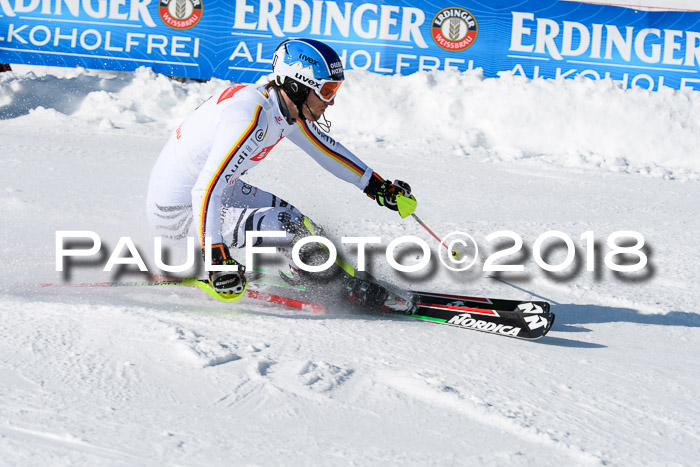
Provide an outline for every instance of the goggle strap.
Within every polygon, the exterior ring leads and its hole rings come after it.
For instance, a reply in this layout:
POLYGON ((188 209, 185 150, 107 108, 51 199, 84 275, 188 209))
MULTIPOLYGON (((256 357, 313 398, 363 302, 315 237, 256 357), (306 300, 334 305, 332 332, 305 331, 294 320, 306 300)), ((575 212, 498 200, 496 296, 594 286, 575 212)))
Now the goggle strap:
POLYGON ((335 92, 328 98, 323 97, 322 92, 323 87, 327 84, 331 84, 338 83, 335 89, 336 93, 341 81, 323 80, 313 79, 313 82, 318 85, 314 86, 309 82, 294 78, 295 74, 298 73, 303 74, 301 69, 296 68, 284 62, 281 62, 276 65, 276 72, 284 76, 312 89, 320 99, 326 102, 332 101, 335 95, 335 92))

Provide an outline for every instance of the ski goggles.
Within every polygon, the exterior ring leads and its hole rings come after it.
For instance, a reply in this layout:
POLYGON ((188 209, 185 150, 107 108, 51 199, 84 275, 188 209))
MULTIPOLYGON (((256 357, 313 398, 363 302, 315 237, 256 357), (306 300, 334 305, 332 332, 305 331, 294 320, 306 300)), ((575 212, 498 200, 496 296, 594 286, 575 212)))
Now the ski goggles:
POLYGON ((322 100, 326 102, 330 102, 334 99, 339 88, 343 81, 324 81, 319 89, 314 89, 318 97, 322 100))
POLYGON ((319 79, 308 76, 305 71, 282 62, 275 65, 275 72, 279 75, 285 76, 294 80, 303 85, 313 89, 317 96, 322 100, 326 102, 330 102, 334 99, 339 87, 343 82, 339 80, 325 79, 319 79))

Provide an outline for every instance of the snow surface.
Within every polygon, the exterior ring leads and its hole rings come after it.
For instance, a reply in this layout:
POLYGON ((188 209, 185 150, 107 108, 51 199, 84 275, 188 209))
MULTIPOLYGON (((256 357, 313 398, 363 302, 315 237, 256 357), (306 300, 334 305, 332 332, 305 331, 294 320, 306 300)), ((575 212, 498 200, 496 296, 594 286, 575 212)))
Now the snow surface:
MULTIPOLYGON (((434 260, 428 273, 397 274, 385 262, 382 249, 396 236, 415 235, 437 245, 413 219, 402 220, 326 173, 290 143, 284 142, 246 180, 292 202, 333 236, 382 236, 383 243, 369 252, 372 273, 400 285, 515 299, 543 298, 551 302, 558 318, 548 337, 530 342, 395 317, 358 315, 347 310, 319 317, 248 300, 226 305, 185 287, 39 288, 38 283, 142 280, 133 268, 103 273, 106 256, 73 266, 66 274, 55 271, 55 231, 90 230, 100 234, 108 255, 120 237, 130 236, 154 272, 152 237, 145 220, 145 194, 150 169, 169 133, 198 103, 230 84, 222 81, 180 83, 142 69, 132 75, 19 67, 17 72, 0 74, 1 212, 0 331, 0 461, 1 465, 692 465, 700 458, 700 390, 697 235, 700 230, 700 93, 669 90, 657 93, 589 80, 545 81, 510 76, 485 80, 477 73, 438 72, 396 78, 351 71, 329 115, 333 134, 384 176, 409 181, 419 201, 417 213, 440 236, 459 229, 473 234, 483 251, 478 264, 466 273, 451 273, 434 260), (641 273, 616 274, 603 265, 607 236, 618 230, 635 230, 644 235, 649 264, 641 273), (536 237, 551 229, 566 232, 578 245, 575 265, 560 273, 544 273, 531 258, 536 237), (525 273, 483 273, 485 255, 498 249, 484 237, 502 229, 521 234, 526 249, 503 260, 525 263, 525 273), (586 271, 582 233, 596 232, 596 272, 586 271)), ((550 263, 562 261, 564 250, 551 247, 550 263)))

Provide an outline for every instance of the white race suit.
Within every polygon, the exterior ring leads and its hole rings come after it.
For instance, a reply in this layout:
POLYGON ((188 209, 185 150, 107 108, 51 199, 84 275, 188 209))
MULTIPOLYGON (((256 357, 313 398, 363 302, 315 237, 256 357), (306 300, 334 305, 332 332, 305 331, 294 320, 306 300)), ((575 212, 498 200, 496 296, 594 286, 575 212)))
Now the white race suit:
POLYGON ((189 236, 196 236, 203 247, 205 237, 211 237, 212 244, 223 243, 232 248, 245 247, 245 232, 252 230, 273 230, 290 232, 290 226, 298 225, 304 216, 295 208, 275 195, 246 184, 239 177, 261 162, 281 139, 287 137, 331 173, 363 190, 374 172, 342 145, 320 130, 315 123, 302 119, 288 120, 283 113, 284 104, 276 90, 252 85, 240 85, 227 88, 220 95, 212 97, 197 108, 172 134, 158 157, 150 177, 147 201, 148 218, 157 235, 174 239, 184 239, 189 236))

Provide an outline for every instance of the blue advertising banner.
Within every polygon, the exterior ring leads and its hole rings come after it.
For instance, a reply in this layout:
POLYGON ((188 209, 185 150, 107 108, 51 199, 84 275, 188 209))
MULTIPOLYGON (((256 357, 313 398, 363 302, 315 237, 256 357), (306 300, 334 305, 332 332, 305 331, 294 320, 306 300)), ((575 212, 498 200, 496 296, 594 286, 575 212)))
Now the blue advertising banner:
POLYGON ((442 1, 438 3, 422 0, 351 1, 303 0, 0 0, 0 63, 18 63, 130 71, 145 65, 162 74, 205 79, 212 77, 251 83, 270 71, 273 50, 282 40, 291 37, 311 37, 330 43, 339 52, 346 68, 389 74, 408 74, 423 70, 433 70, 482 68, 485 76, 493 77, 505 71, 533 78, 569 78, 581 75, 594 79, 611 78, 627 87, 636 86, 657 90, 663 87, 700 89, 700 12, 648 12, 619 7, 546 0, 442 1))

